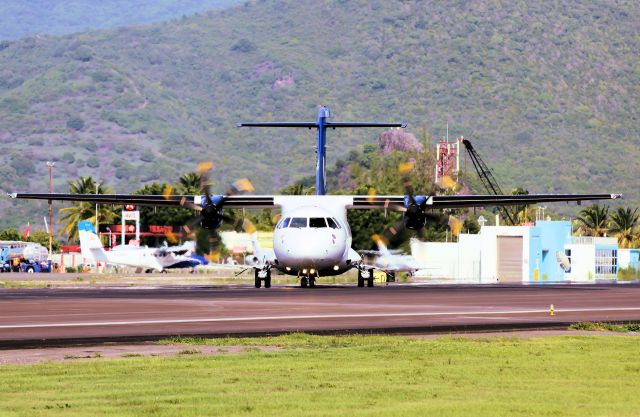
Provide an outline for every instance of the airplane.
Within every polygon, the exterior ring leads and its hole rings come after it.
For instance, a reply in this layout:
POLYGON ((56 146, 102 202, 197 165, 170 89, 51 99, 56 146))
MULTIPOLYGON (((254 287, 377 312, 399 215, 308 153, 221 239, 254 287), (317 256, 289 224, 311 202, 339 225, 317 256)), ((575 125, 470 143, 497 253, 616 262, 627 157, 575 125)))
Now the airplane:
POLYGON ((363 254, 371 254, 376 255, 372 265, 369 267, 382 271, 386 273, 387 282, 391 282, 395 281, 395 274, 399 272, 407 272, 411 277, 417 270, 421 269, 416 259, 411 255, 392 253, 387 247, 381 238, 376 236, 374 239, 378 247, 378 251, 371 251, 369 250, 359 251, 363 254))
POLYGON ((82 256, 87 260, 94 263, 103 262, 107 264, 132 267, 149 272, 157 270, 165 274, 168 269, 185 268, 194 268, 200 265, 207 265, 207 260, 203 257, 194 254, 195 244, 191 242, 186 242, 181 246, 153 248, 124 245, 115 246, 111 251, 105 251, 92 223, 85 220, 78 223, 81 252, 82 256))
POLYGON ((270 270, 270 265, 275 265, 277 260, 274 249, 262 248, 257 238, 257 232, 252 233, 252 244, 253 252, 252 256, 246 259, 245 263, 254 269, 254 276, 256 284, 264 282, 265 289, 271 287, 271 275, 266 272, 270 270))
POLYGON ((250 208, 281 208, 282 216, 274 231, 273 249, 275 257, 264 262, 255 278, 255 287, 260 288, 262 283, 270 284, 272 268, 299 277, 301 287, 314 287, 317 278, 341 274, 353 268, 358 268, 358 287, 373 286, 373 276, 371 269, 363 265, 360 255, 351 247, 352 237, 347 218, 347 209, 391 209, 403 212, 404 227, 414 230, 423 229, 430 216, 430 212, 436 209, 559 202, 618 199, 621 194, 539 194, 517 195, 326 195, 325 167, 326 163, 326 133, 328 129, 372 127, 383 128, 405 128, 405 123, 330 122, 331 111, 325 106, 319 108, 316 122, 262 122, 238 123, 236 127, 296 128, 317 129, 316 156, 316 196, 280 195, 179 195, 78 194, 48 193, 9 193, 10 198, 84 202, 99 204, 130 204, 156 206, 188 207, 200 212, 200 226, 206 229, 217 229, 222 223, 224 218, 223 209, 250 208))

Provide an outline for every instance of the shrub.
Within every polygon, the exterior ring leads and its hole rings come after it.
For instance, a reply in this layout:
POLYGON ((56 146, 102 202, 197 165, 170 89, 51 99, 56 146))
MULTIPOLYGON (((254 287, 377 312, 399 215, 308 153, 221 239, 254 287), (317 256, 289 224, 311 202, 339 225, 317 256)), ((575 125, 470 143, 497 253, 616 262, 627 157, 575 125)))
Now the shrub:
POLYGON ((94 52, 89 46, 85 45, 80 45, 73 53, 73 58, 79 61, 86 62, 90 61, 92 58, 94 54, 94 52))
POLYGON ((95 157, 91 157, 87 159, 86 164, 88 167, 92 168, 96 168, 100 166, 100 164, 99 160, 95 157))
POLYGON ((234 51, 245 53, 251 52, 256 50, 257 48, 255 44, 249 40, 244 38, 239 40, 239 41, 232 45, 231 50, 234 51))
POLYGON ((71 152, 66 152, 62 155, 61 160, 69 164, 71 164, 75 161, 75 157, 73 153, 71 152))
POLYGON ((84 120, 78 116, 74 116, 69 119, 66 123, 67 128, 75 130, 81 130, 84 128, 85 124, 84 120))

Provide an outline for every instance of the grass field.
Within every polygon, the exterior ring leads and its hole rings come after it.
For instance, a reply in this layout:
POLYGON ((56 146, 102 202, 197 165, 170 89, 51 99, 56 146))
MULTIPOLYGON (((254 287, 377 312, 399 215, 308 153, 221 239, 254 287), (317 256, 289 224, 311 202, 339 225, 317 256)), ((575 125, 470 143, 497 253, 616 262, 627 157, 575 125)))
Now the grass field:
POLYGON ((640 384, 639 339, 635 337, 605 336, 495 339, 444 338, 425 340, 415 338, 368 336, 333 337, 300 334, 266 339, 219 339, 210 343, 221 345, 248 345, 246 353, 205 356, 192 349, 188 355, 160 358, 129 357, 117 360, 95 359, 23 366, 4 366, 0 368, 0 416, 148 416, 232 416, 402 416, 423 415, 452 416, 545 416, 638 416, 640 412, 640 384), (281 346, 278 352, 262 352, 252 346, 281 346))

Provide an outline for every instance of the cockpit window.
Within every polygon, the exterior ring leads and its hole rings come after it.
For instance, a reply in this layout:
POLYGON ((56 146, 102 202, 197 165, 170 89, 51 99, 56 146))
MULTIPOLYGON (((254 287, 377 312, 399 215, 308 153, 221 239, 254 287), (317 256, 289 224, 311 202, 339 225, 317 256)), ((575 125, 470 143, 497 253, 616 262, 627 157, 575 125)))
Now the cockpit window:
POLYGON ((307 226, 307 218, 296 217, 292 217, 290 223, 288 227, 297 228, 306 228, 307 226))
POLYGON ((335 229, 339 229, 340 227, 337 223, 333 218, 327 218, 327 220, 329 227, 335 229))
POLYGON ((319 218, 310 218, 309 227, 314 228, 326 228, 327 226, 327 222, 326 224, 325 218, 317 217, 319 218))
POLYGON ((288 227, 289 221, 290 223, 291 218, 283 218, 279 223, 277 226, 278 229, 284 228, 288 227))

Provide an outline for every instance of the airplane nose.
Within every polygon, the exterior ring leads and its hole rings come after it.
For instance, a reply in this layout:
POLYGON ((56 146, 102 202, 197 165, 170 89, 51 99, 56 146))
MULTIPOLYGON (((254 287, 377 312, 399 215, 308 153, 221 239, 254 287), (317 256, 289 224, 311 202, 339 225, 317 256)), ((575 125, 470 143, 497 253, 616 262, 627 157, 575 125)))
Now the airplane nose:
POLYGON ((292 236, 292 237, 283 241, 283 245, 280 249, 280 254, 276 253, 278 259, 298 268, 312 268, 319 269, 330 268, 340 261, 345 250, 345 242, 340 242, 330 237, 318 236, 315 238, 308 238, 300 239, 292 236))

